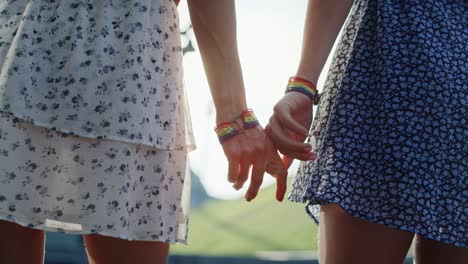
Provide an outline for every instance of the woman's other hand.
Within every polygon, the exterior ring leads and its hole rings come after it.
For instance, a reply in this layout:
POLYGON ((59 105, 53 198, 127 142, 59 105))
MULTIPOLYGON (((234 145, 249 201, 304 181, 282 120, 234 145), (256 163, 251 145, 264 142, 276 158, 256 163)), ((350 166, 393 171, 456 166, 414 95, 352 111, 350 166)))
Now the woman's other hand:
POLYGON ((263 182, 265 172, 276 178, 277 185, 276 192, 276 200, 282 201, 286 192, 287 170, 284 166, 282 161, 278 153, 270 139, 259 126, 253 128, 244 130, 243 132, 224 142, 222 146, 229 163, 228 176, 228 181, 233 183, 233 187, 237 190, 241 189, 248 180, 250 171, 250 180, 249 187, 244 198, 248 201, 255 199, 263 182))
MULTIPOLYGON (((250 168, 252 168, 251 186, 261 185, 265 169, 265 135, 262 128, 258 126, 252 128, 243 130, 237 135, 227 140, 222 144, 223 150, 229 162, 228 171, 228 182, 233 183, 233 187, 237 190, 241 189, 248 179, 250 168)), ((241 126, 234 124, 239 131, 241 126)))
POLYGON ((291 164, 293 159, 306 160, 314 160, 316 156, 309 144, 303 143, 308 136, 308 135, 313 116, 313 103, 308 97, 300 93, 295 92, 291 92, 285 94, 281 100, 274 106, 274 112, 269 121, 269 124, 266 126, 265 131, 271 138, 276 148, 284 155, 283 161, 287 169, 291 164))

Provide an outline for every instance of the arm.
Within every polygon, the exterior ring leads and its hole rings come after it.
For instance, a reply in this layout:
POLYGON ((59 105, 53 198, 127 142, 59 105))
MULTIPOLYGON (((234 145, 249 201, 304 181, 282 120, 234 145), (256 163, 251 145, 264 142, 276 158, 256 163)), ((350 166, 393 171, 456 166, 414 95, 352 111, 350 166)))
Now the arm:
MULTIPOLYGON (((354 0, 329 0, 325 1, 317 0, 309 0, 304 30, 302 54, 299 66, 296 75, 306 79, 316 84, 323 67, 332 48, 335 40, 348 14, 354 0)), ((308 144, 303 143, 307 136, 312 120, 312 111, 313 105, 310 99, 301 93, 291 92, 286 94, 274 107, 274 112, 266 129, 267 134, 271 137, 281 153, 285 155, 284 159, 286 167, 289 167, 294 158, 302 160, 311 160, 315 159, 315 155, 308 144)))
MULTIPOLYGON (((229 121, 247 108, 243 78, 238 54, 236 34, 236 22, 235 5, 233 0, 189 0, 188 4, 193 27, 205 69, 216 110, 216 123, 229 121)), ((261 127, 248 129, 243 133, 228 140, 222 144, 224 152, 229 162, 228 179, 235 189, 240 189, 248 179, 249 171, 252 165, 251 180, 245 198, 249 201, 255 198, 262 183, 265 170, 281 180, 285 179, 287 174, 276 151, 270 147, 261 127)), ((277 199, 282 200, 285 190, 282 180, 278 192, 277 199)))
POLYGON ((203 62, 216 110, 216 121, 217 123, 231 119, 247 108, 245 96, 243 78, 238 54, 236 34, 236 18, 234 0, 189 0, 188 5, 193 27, 203 62))
POLYGON ((352 0, 329 0, 325 1, 319 0, 309 0, 307 11, 303 40, 303 46, 301 60, 296 75, 301 76, 316 84, 323 67, 332 48, 336 38, 345 20, 354 1, 352 0))

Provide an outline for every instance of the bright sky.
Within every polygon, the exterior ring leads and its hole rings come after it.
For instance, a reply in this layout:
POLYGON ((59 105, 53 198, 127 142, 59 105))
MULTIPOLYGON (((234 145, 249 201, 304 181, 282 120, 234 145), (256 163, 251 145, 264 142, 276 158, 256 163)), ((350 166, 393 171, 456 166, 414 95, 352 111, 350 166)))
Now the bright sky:
MULTIPOLYGON (((248 106, 253 108, 261 123, 266 124, 271 113, 273 105, 281 98, 288 78, 295 73, 299 61, 302 44, 302 36, 307 0, 286 1, 282 0, 236 0, 238 43, 247 95, 248 106)), ((227 181, 227 161, 213 131, 215 115, 214 107, 204 73, 200 56, 198 52, 187 53, 184 59, 185 80, 197 149, 190 154, 190 161, 191 169, 198 175, 210 195, 223 199, 232 199, 244 195, 246 187, 240 191, 235 191, 227 181)), ((185 29, 189 23, 189 17, 186 2, 182 1, 179 7, 181 29, 185 29)), ((273 179, 266 174, 263 186, 267 186, 273 183, 273 179)), ((320 81, 317 89, 321 89, 323 82, 323 73, 320 81)), ((290 175, 295 174, 297 164, 290 171, 290 175)))

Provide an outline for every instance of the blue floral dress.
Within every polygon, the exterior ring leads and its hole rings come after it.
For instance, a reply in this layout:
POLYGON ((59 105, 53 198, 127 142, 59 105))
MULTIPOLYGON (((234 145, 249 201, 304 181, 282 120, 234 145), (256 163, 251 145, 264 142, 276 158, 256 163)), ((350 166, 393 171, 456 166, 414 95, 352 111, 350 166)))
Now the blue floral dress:
POLYGON ((64 0, 53 1, 41 0, 0 0, 0 219, 43 230, 80 234, 94 233, 131 240, 163 241, 169 243, 186 242, 190 191, 190 180, 186 154, 195 148, 183 84, 182 57, 176 4, 171 0, 90 0, 86 1, 64 0))
POLYGON ((314 162, 302 162, 294 181, 290 200, 309 204, 306 208, 309 214, 318 222, 319 204, 336 203, 353 216, 421 235, 427 238, 462 247, 468 247, 468 222, 467 155, 468 151, 467 106, 467 56, 466 48, 468 28, 464 1, 434 0, 394 1, 390 0, 357 0, 353 5, 341 36, 312 126, 309 141, 318 156, 314 162))

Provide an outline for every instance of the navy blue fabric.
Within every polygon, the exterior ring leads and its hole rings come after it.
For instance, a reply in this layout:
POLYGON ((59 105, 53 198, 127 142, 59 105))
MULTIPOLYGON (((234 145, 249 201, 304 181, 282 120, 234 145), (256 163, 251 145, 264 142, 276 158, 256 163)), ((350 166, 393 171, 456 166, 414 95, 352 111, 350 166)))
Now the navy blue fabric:
POLYGON ((334 56, 308 140, 317 154, 317 160, 310 162, 302 162, 295 178, 289 199, 296 202, 308 203, 307 211, 318 222, 319 204, 337 203, 353 216, 366 219, 373 222, 419 234, 427 238, 462 247, 468 247, 467 216, 467 155, 468 151, 467 108, 466 44, 467 28, 464 1, 430 0, 396 1, 356 0, 353 6, 334 56))

